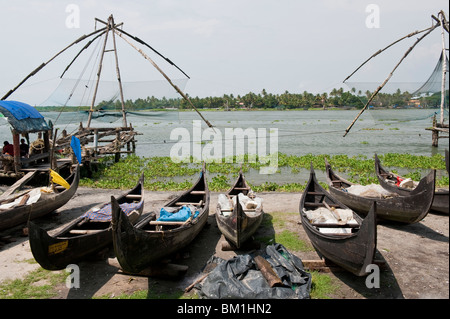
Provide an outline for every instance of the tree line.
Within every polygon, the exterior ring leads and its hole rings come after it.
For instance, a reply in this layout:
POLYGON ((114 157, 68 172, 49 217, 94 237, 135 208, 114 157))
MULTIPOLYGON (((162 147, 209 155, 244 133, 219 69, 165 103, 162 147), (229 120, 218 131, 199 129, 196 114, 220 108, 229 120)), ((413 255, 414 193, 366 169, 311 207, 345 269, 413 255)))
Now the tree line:
MULTIPOLYGON (((291 93, 287 91, 281 94, 275 94, 269 93, 264 89, 258 94, 252 92, 242 95, 225 94, 219 97, 194 97, 187 95, 194 106, 199 109, 222 109, 226 110, 241 109, 298 109, 321 108, 363 108, 372 94, 369 90, 364 93, 353 88, 349 91, 340 88, 334 89, 328 93, 314 94, 305 91, 302 93, 291 93)), ((391 108, 402 107, 412 107, 435 108, 440 106, 440 102, 441 96, 440 92, 432 94, 423 95, 419 97, 415 97, 410 93, 406 91, 402 93, 399 89, 394 93, 383 93, 379 92, 373 101, 370 106, 391 108)), ((125 100, 125 109, 130 110, 161 109, 167 108, 186 109, 191 109, 190 104, 185 100, 181 98, 157 98, 153 96, 144 99, 140 98, 133 101, 129 100, 125 100)), ((103 101, 99 103, 97 108, 105 110, 116 109, 121 109, 121 102, 118 100, 114 101, 103 101)), ((446 105, 448 105, 449 93, 447 89, 446 94, 446 105)))

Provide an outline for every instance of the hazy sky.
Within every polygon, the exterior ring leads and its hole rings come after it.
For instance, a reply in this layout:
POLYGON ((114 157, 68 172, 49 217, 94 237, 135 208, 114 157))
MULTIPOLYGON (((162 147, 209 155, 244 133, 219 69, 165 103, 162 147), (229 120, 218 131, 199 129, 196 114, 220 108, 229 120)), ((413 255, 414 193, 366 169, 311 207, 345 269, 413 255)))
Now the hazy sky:
MULTIPOLYGON (((86 0, 78 1, 44 0, 36 1, 22 0, 10 1, 0 0, 0 97, 17 84, 29 73, 77 38, 94 30, 96 17, 106 21, 111 13, 117 22, 123 22, 124 30, 144 40, 175 63, 191 77, 183 91, 192 96, 220 96, 225 93, 244 94, 250 91, 258 93, 264 89, 268 92, 278 94, 286 91, 300 93, 306 90, 315 93, 326 91, 337 86, 361 63, 375 52, 406 34, 429 27, 432 23, 431 15, 443 10, 448 18, 449 6, 447 0, 405 0, 387 1, 325 0, 311 1, 289 0, 188 0, 106 1, 86 0)), ((441 50, 441 37, 439 28, 421 42, 397 71, 392 81, 425 81, 434 68, 441 50)), ((354 76, 351 81, 382 82, 417 36, 392 48, 354 76)), ((46 73, 37 75, 31 80, 39 82, 58 77, 71 59, 86 42, 77 45, 68 60, 56 59, 49 64, 46 73)), ((123 73, 123 81, 145 78, 147 71, 141 66, 123 73)), ((121 67, 128 61, 143 60, 147 68, 153 67, 131 48, 132 58, 126 53, 119 55, 121 67)), ((158 64, 172 76, 181 78, 182 74, 158 59, 158 64)), ((34 104, 28 95, 27 102, 34 104)), ((146 50, 151 57, 156 56, 146 50)))

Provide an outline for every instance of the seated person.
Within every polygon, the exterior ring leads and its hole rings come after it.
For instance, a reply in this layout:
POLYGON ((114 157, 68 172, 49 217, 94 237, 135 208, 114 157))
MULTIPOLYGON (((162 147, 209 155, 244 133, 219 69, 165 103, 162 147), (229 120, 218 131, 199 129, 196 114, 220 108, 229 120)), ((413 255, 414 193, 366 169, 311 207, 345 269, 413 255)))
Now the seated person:
POLYGON ((4 141, 4 146, 2 152, 2 154, 7 154, 11 156, 14 156, 14 149, 13 145, 8 142, 9 141, 4 141))
POLYGON ((27 157, 29 152, 29 145, 25 143, 25 139, 21 139, 20 150, 20 155, 23 157, 27 157))

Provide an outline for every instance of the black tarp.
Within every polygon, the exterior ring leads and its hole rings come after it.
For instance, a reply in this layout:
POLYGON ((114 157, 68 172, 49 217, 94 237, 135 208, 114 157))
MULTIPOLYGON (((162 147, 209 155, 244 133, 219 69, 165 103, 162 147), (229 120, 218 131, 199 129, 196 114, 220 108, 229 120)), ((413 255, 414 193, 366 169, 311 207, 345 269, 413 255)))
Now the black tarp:
POLYGON ((292 254, 281 244, 275 244, 266 247, 265 254, 261 255, 269 262, 271 266, 278 276, 282 280, 283 286, 279 287, 270 287, 268 283, 258 268, 254 260, 254 256, 249 254, 243 255, 238 255, 228 260, 224 260, 215 256, 207 262, 218 264, 209 274, 204 281, 196 286, 199 290, 198 294, 200 298, 219 299, 305 299, 310 298, 311 281, 312 277, 311 274, 305 271, 302 262, 300 258, 292 254))

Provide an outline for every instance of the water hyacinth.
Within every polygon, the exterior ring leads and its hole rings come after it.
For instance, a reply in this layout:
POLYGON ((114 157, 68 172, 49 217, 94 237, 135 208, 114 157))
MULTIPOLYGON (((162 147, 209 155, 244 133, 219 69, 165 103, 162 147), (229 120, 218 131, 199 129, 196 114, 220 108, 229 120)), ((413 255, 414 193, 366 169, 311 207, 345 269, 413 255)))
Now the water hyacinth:
MULTIPOLYGON (((84 177, 80 182, 81 186, 111 189, 124 189, 132 187, 143 171, 145 176, 145 188, 152 191, 178 191, 188 189, 199 172, 202 164, 192 159, 186 163, 174 163, 170 157, 140 157, 131 155, 121 158, 119 162, 114 162, 114 156, 101 158, 90 178, 84 177)), ((325 157, 336 170, 345 173, 350 181, 366 185, 372 183, 378 183, 374 168, 374 158, 363 155, 351 156, 345 155, 307 154, 300 156, 278 153, 278 170, 275 174, 276 182, 269 180, 258 183, 248 180, 253 189, 258 192, 295 192, 304 190, 307 178, 301 178, 301 173, 309 172, 311 162, 317 171, 325 169, 325 157), (279 168, 287 168, 290 175, 299 175, 297 182, 286 182, 279 168)), ((418 180, 431 169, 445 170, 444 156, 437 154, 430 156, 417 156, 408 154, 388 153, 378 155, 384 166, 389 167, 394 171, 398 168, 408 171, 402 176, 418 180)), ((255 163, 248 163, 246 155, 243 163, 237 163, 236 158, 226 159, 218 163, 206 163, 210 191, 226 191, 230 186, 240 169, 245 173, 258 172, 261 166, 257 158, 255 163)), ((437 187, 448 187, 449 181, 448 175, 444 173, 436 182, 437 187)))

